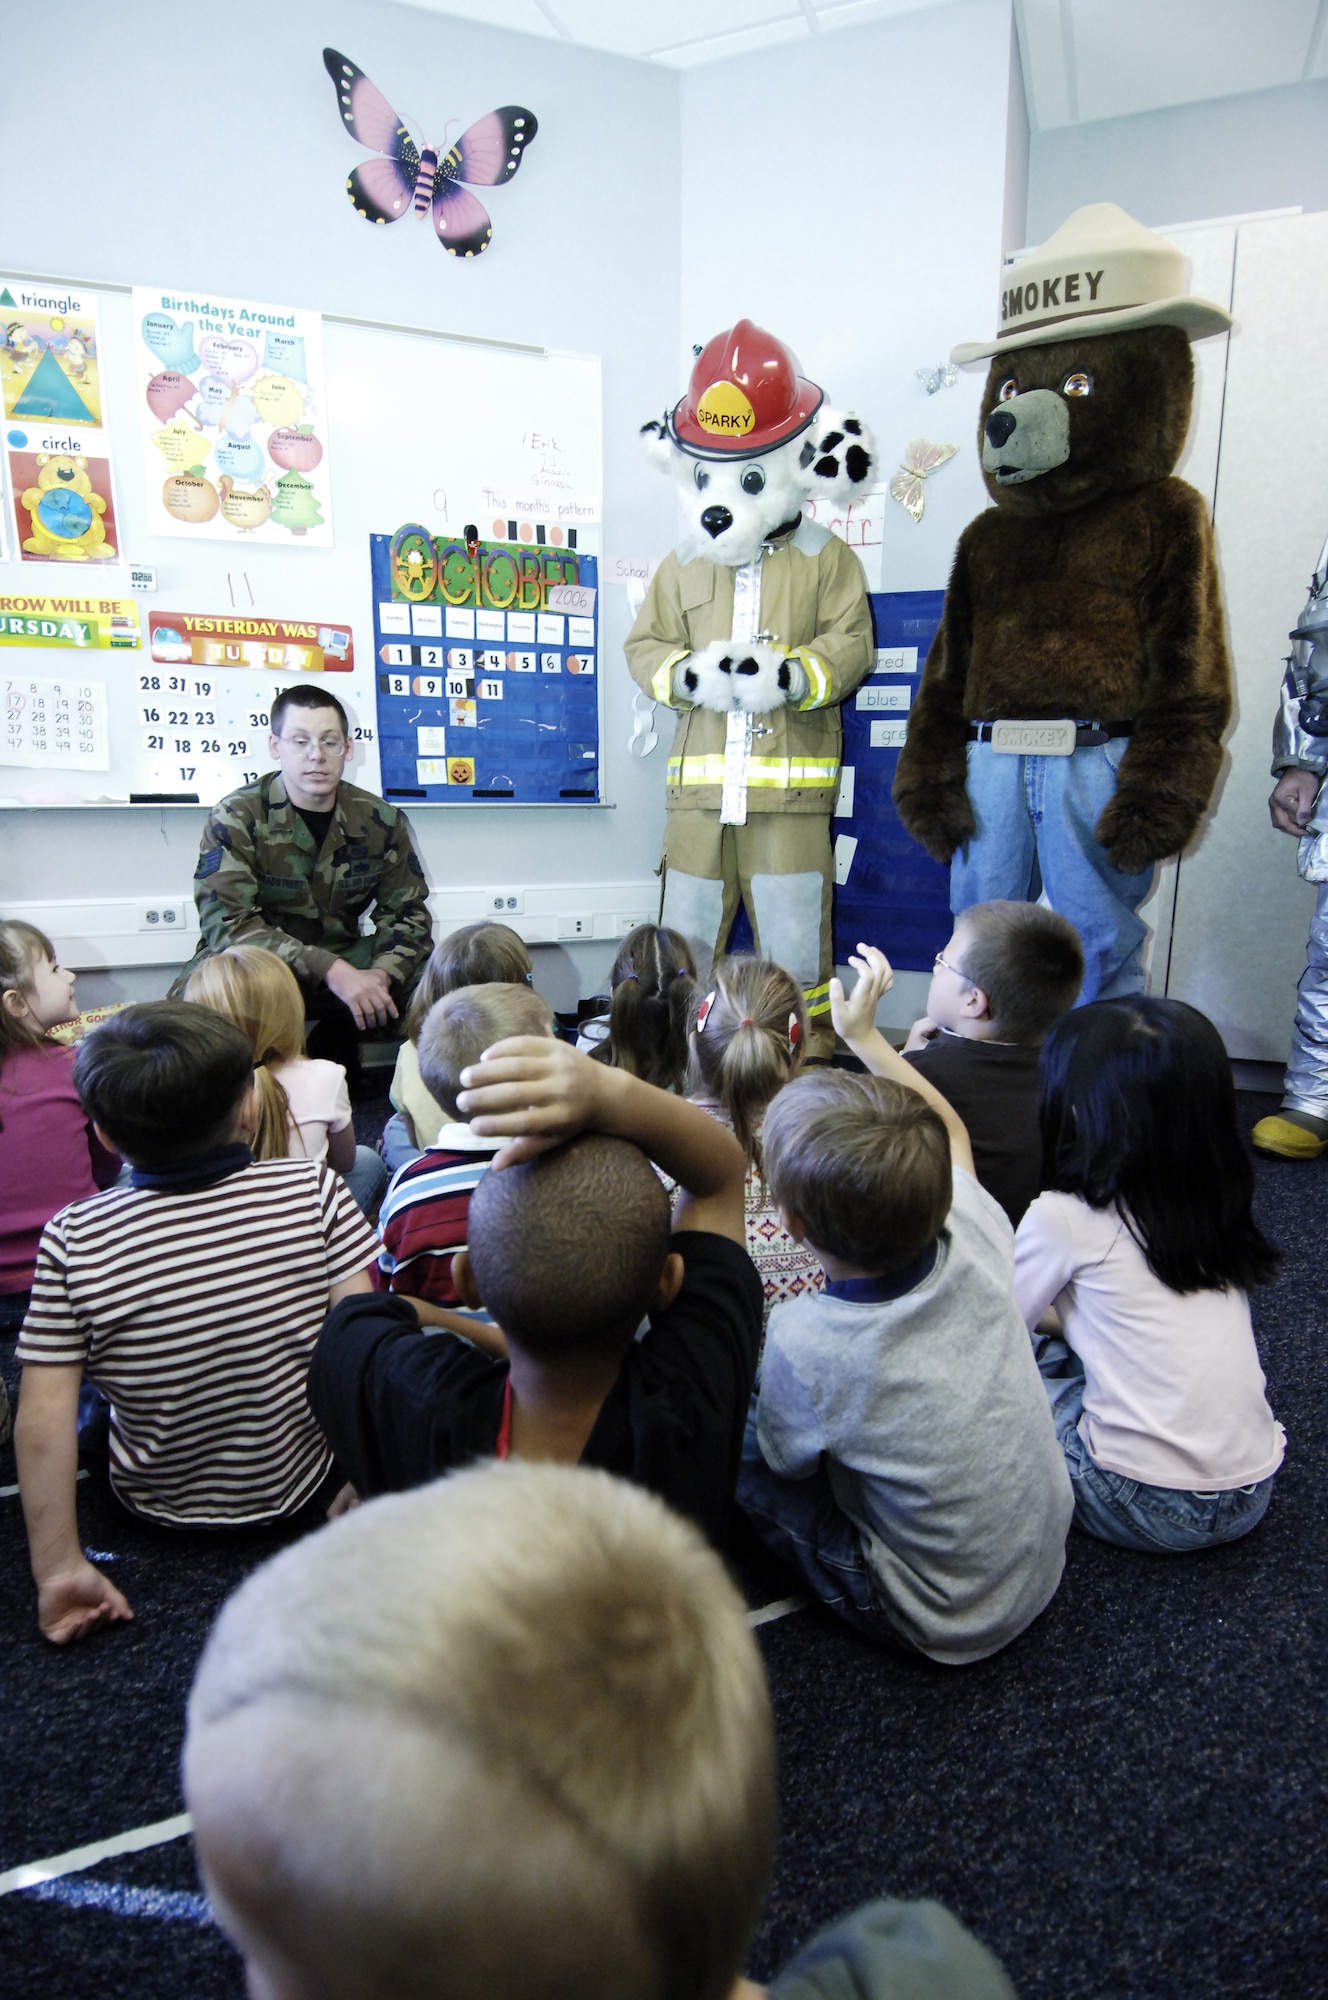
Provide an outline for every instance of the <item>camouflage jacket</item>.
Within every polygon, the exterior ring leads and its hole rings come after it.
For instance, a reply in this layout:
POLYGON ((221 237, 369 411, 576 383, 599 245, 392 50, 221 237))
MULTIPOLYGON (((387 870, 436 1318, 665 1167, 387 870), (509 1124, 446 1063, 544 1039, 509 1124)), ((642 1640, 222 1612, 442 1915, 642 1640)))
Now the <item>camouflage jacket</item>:
POLYGON ((199 959, 233 944, 254 944, 278 953, 307 984, 322 982, 336 957, 362 968, 385 968, 402 994, 410 991, 432 946, 426 884, 406 816, 378 798, 343 781, 338 788, 334 817, 321 850, 287 795, 280 773, 274 772, 217 803, 210 814, 202 838, 194 888, 203 940, 199 959), (373 935, 360 936, 359 918, 373 906, 373 935))

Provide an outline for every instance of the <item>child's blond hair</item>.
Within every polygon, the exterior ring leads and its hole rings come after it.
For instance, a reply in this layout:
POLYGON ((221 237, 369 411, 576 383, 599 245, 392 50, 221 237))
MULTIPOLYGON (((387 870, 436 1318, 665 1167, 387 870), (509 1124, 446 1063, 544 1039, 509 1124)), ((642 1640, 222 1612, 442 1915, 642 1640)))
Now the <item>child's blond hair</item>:
POLYGON ((420 1027, 417 1048, 420 1077, 425 1089, 452 1121, 459 1118, 456 1100, 462 1070, 479 1061, 485 1049, 499 1041, 518 1036, 553 1036, 553 1014, 547 1002, 525 986, 506 982, 492 982, 455 989, 434 1003, 420 1027))
MULTIPOLYGON (((55 963, 56 953, 51 941, 37 928, 21 920, 0 920, 0 995, 11 989, 25 997, 31 991, 33 974, 39 960, 43 957, 55 963)), ((43 1046, 50 1038, 45 1029, 28 1017, 11 1013, 8 1007, 0 1003, 0 1062, 8 1054, 24 1048, 43 1046)))
POLYGON ((771 961, 736 955, 717 960, 711 971, 708 994, 693 997, 688 1084, 693 1095, 701 1088, 713 1093, 722 1104, 750 1164, 761 1167, 759 1125, 767 1106, 793 1073, 806 1038, 807 1022, 803 992, 789 973, 771 961))
POLYGON ((720 2000, 738 1973, 765 1890, 774 1832, 773 1733, 761 1665, 738 1594, 699 1533, 645 1491, 586 1468, 512 1462, 467 1470, 409 1493, 377 1499, 285 1551, 248 1579, 223 1610, 204 1651, 190 1700, 183 1780, 204 1871, 223 1925, 276 1985, 357 2000, 541 2000, 555 1995, 614 2000, 720 2000))
POLYGON ((183 996, 188 1003, 204 1006, 234 1023, 248 1037, 253 1053, 260 1112, 253 1144, 254 1157, 263 1161, 291 1156, 291 1117, 287 1094, 270 1066, 303 1057, 305 1045, 305 1010, 303 994, 291 969, 274 953, 260 947, 240 945, 224 949, 207 958, 188 979, 183 996))

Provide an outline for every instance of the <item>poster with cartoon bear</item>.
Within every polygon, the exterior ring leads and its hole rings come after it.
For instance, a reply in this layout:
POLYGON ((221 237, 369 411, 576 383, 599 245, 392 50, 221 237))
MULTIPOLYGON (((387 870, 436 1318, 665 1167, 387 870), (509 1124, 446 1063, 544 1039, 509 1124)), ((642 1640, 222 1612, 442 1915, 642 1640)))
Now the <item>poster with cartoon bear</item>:
MULTIPOLYGON (((95 296, 65 287, 0 278, 0 397, 3 401, 10 502, 18 557, 27 562, 113 563, 119 560, 109 438, 104 430, 100 374, 101 334, 95 296)), ((7 536, 0 530, 0 554, 7 553, 7 536)))
POLYGON ((252 540, 294 547, 331 547, 334 541, 323 385, 322 322, 318 313, 204 292, 136 287, 133 292, 150 533, 190 539, 252 540))

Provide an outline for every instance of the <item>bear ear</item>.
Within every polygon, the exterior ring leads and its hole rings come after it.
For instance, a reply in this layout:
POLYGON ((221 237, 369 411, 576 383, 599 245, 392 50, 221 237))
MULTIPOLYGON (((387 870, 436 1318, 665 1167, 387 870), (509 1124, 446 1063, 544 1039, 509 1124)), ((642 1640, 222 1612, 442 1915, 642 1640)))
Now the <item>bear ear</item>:
POLYGON ((876 464, 875 442, 866 426, 853 414, 823 408, 810 435, 812 454, 808 468, 809 490, 834 499, 846 499, 867 488, 876 464))
POLYGON ((667 412, 664 418, 650 421, 641 427, 640 434, 642 445, 648 459, 658 470, 668 471, 674 462, 675 448, 668 435, 667 412))

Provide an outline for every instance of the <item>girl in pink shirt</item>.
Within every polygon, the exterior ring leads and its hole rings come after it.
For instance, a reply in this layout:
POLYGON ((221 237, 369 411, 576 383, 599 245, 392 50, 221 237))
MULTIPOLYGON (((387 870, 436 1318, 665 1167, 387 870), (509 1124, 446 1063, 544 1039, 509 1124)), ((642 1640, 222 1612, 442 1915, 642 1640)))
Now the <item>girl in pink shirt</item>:
POLYGON ((1279 1257, 1252 1217, 1253 1168, 1238 1136, 1229 1060, 1213 1024, 1185 1003, 1140 995, 1081 1007, 1055 1025, 1044 1044, 1040 1108, 1044 1190, 1029 1207, 1016 1234, 1016 1294, 1035 1348, 1075 1494, 1075 1519, 1088 1533, 1121 1546, 1157 1552, 1209 1547, 1245 1535, 1263 1518, 1286 1438, 1269 1407, 1251 1323, 1247 1287, 1271 1279, 1279 1257), (1036 1331, 1054 1307, 1059 1335, 1036 1331))
POLYGON ((76 1018, 73 972, 60 967, 51 941, 32 925, 16 920, 0 920, 0 1335, 16 1332, 25 1314, 40 1234, 51 1217, 70 1203, 92 1195, 115 1179, 121 1162, 97 1140, 73 1084, 74 1051, 50 1038, 49 1030, 76 1018))

